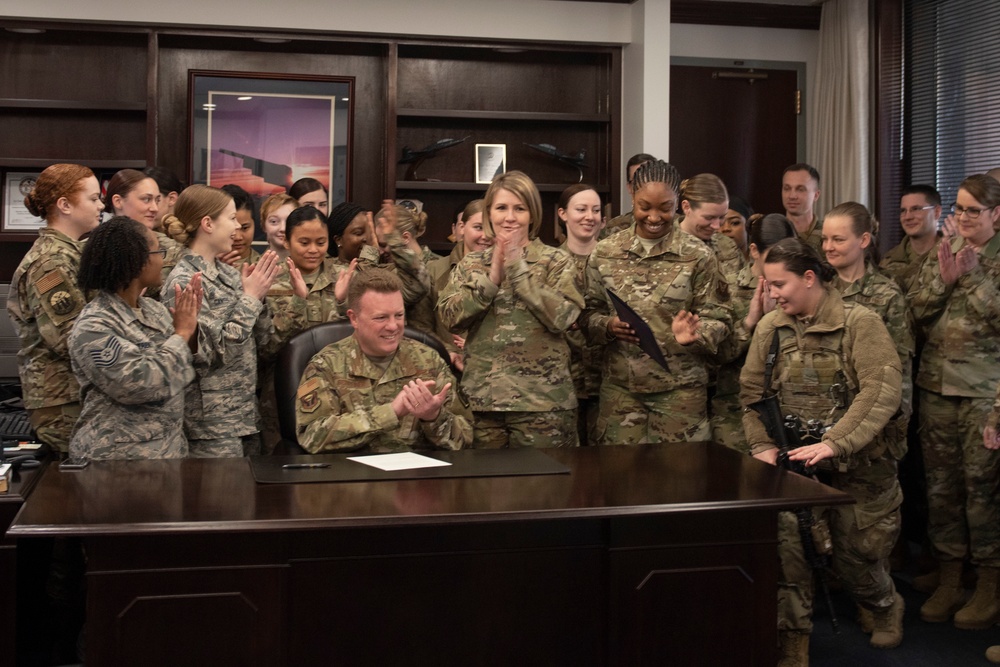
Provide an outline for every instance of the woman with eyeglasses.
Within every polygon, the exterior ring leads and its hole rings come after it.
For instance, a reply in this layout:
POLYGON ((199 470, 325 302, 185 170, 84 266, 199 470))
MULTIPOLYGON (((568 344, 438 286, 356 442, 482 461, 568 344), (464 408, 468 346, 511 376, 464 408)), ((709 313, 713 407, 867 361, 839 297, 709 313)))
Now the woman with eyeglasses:
POLYGON ((927 331, 916 383, 919 388, 921 444, 926 472, 928 496, 928 533, 936 558, 941 562, 939 586, 920 610, 923 621, 944 623, 954 616, 954 626, 965 629, 987 629, 1000 620, 999 580, 1000 559, 1000 450, 983 447, 983 433, 1000 379, 1000 236, 995 232, 1000 219, 1000 183, 985 175, 974 175, 963 180, 952 208, 958 231, 957 237, 944 239, 924 263, 914 289, 908 295, 916 323, 927 331), (963 560, 968 557, 979 571, 976 592, 966 604, 961 580, 963 560))
POLYGON ((186 286, 176 285, 173 313, 155 299, 142 296, 145 289, 161 285, 161 270, 165 252, 154 233, 135 220, 117 215, 94 231, 83 250, 79 278, 81 288, 98 292, 82 311, 69 338, 70 357, 83 401, 82 412, 69 445, 71 457, 91 459, 184 458, 189 452, 183 428, 185 387, 195 379, 193 356, 197 344, 198 314, 202 298, 201 273, 194 274, 186 286))

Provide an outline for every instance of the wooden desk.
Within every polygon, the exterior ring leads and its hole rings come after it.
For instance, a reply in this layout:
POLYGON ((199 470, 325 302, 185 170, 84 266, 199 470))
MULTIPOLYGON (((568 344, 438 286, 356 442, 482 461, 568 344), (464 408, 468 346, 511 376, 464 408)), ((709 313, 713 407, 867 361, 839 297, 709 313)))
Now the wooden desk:
POLYGON ((41 469, 27 469, 13 474, 11 487, 7 493, 0 493, 0 648, 0 667, 13 667, 16 662, 16 643, 17 563, 16 542, 11 538, 5 536, 5 532, 41 477, 41 469))
POLYGON ((711 444, 547 450, 572 470, 566 475, 329 484, 256 485, 245 459, 99 462, 78 473, 49 469, 9 531, 15 537, 82 535, 88 555, 87 665, 503 665, 774 665, 776 629, 776 511, 793 506, 848 503, 849 496, 711 444))

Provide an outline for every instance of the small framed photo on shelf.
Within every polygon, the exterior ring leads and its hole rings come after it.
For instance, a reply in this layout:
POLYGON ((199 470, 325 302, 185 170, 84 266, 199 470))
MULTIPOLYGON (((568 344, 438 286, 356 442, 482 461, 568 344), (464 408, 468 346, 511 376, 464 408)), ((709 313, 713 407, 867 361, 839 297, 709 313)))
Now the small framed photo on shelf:
POLYGON ((476 144, 476 184, 487 184, 491 183, 494 177, 506 171, 506 144, 476 144))
POLYGON ((24 199, 32 190, 40 172, 7 171, 4 175, 3 206, 3 214, 0 223, 0 233, 20 233, 36 231, 46 224, 44 219, 35 216, 30 213, 24 203, 24 199))

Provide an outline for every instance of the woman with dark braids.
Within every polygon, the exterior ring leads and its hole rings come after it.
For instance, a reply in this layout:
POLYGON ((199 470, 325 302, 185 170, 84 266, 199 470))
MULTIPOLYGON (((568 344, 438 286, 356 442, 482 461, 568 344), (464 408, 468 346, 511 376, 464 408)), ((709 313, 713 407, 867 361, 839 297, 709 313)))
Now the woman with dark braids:
POLYGON ((32 426, 40 440, 65 457, 72 430, 80 413, 79 387, 71 369, 67 341, 73 323, 87 301, 78 286, 77 277, 83 244, 79 239, 99 225, 104 206, 100 198, 100 183, 89 168, 72 164, 54 164, 42 172, 24 202, 30 212, 46 221, 34 243, 13 274, 8 309, 20 339, 18 366, 25 406, 32 426))
MULTIPOLYGON (((899 532, 902 494, 897 477, 895 459, 881 433, 900 406, 901 368, 894 342, 879 315, 864 306, 846 302, 829 282, 837 275, 815 250, 795 237, 772 245, 764 261, 764 276, 777 308, 763 317, 755 328, 741 375, 741 402, 748 407, 766 395, 777 396, 781 415, 792 415, 810 428, 801 445, 788 453, 789 460, 808 467, 821 466, 818 476, 827 484, 851 495, 856 504, 825 508, 833 546, 833 568, 854 602, 871 612, 871 647, 890 649, 902 642, 903 599, 896 591, 889 570, 888 558, 899 532), (769 373, 766 362, 774 359, 769 373)), ((808 665, 808 643, 812 627, 813 573, 805 558, 794 513, 779 513, 779 560, 778 625, 782 665, 808 665)), ((778 466, 778 446, 755 410, 746 410, 742 420, 753 457, 778 466)))
POLYGON ((588 262, 586 308, 579 324, 591 341, 605 343, 599 414, 593 440, 600 444, 633 444, 711 439, 707 413, 708 359, 714 357, 721 342, 730 334, 729 289, 711 247, 673 225, 681 177, 673 166, 658 160, 642 164, 633 176, 633 224, 598 243, 588 262), (643 350, 633 328, 614 314, 607 290, 619 295, 650 327, 666 363, 666 369, 643 350))
POLYGON ((144 289, 160 285, 165 251, 152 231, 130 218, 118 215, 99 227, 91 236, 82 255, 79 279, 82 288, 99 292, 81 312, 68 341, 73 370, 80 384, 83 409, 69 446, 71 457, 89 459, 183 458, 189 453, 183 430, 184 388, 194 380, 193 354, 197 341, 198 314, 202 297, 200 272, 183 289, 176 285, 173 314, 157 300, 142 296, 144 289))

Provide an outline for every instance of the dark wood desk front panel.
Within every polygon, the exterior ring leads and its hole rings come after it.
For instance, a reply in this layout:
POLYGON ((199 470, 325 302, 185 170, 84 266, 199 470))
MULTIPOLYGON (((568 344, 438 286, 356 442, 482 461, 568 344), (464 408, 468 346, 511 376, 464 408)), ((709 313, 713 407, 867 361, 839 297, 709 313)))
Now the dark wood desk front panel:
POLYGON ((88 552, 88 665, 291 665, 320 664, 549 665, 724 664, 743 654, 751 665, 774 663, 776 579, 776 511, 782 507, 850 502, 845 495, 712 445, 689 444, 660 447, 616 447, 548 452, 572 468, 569 475, 330 484, 256 485, 244 460, 202 460, 96 463, 76 474, 49 470, 10 531, 16 538, 64 534, 84 536, 88 552))
POLYGON ((18 595, 25 592, 17 586, 17 559, 16 544, 13 539, 4 535, 26 499, 30 494, 41 476, 41 469, 28 469, 12 475, 10 489, 5 493, 0 493, 0 667, 14 667, 16 660, 16 614, 18 595))

